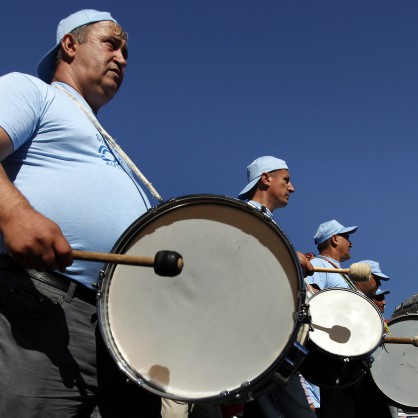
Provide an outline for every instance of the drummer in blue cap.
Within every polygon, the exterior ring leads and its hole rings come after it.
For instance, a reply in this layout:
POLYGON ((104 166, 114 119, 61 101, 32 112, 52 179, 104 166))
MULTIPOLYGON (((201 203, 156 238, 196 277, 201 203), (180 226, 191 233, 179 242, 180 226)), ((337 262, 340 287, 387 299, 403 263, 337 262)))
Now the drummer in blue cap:
MULTIPOLYGON (((263 156, 254 160, 247 168, 247 184, 238 195, 239 199, 244 200, 264 213, 269 217, 273 219, 273 210, 283 208, 288 204, 291 194, 295 193, 295 188, 291 182, 289 168, 284 160, 271 156, 263 156)), ((305 275, 313 274, 313 268, 311 264, 304 254, 297 252, 303 270, 305 275)))
POLYGON ((151 207, 133 164, 102 126, 96 117, 100 109, 115 96, 122 84, 127 64, 127 34, 109 12, 86 9, 75 12, 61 20, 51 47, 38 66, 38 78, 31 75, 15 72, 0 77, 0 276, 1 319, 0 324, 0 417, 88 417, 98 407, 101 416, 159 418, 161 414, 161 399, 138 385, 128 384, 127 378, 109 352, 98 327, 96 284, 103 264, 73 259, 73 249, 109 252, 128 226, 151 207))
MULTIPOLYGON (((295 190, 291 182, 288 166, 284 160, 271 156, 263 156, 254 160, 247 168, 247 184, 239 193, 238 198, 245 201, 250 205, 258 209, 268 217, 273 219, 273 210, 287 206, 290 196, 295 190)), ((240 413, 246 418, 268 418, 272 416, 285 416, 289 418, 314 418, 315 414, 310 407, 298 373, 295 373, 286 385, 273 390, 269 393, 260 396, 252 402, 235 404, 233 408, 244 409, 240 413)), ((204 404, 198 404, 192 410, 190 418, 216 418, 230 416, 229 411, 230 405, 204 404)), ((303 254, 298 252, 300 262, 305 274, 313 274, 313 268, 309 261, 303 254)))
POLYGON ((391 293, 389 292, 391 291, 387 290, 378 289, 375 294, 372 298, 373 301, 377 306, 382 314, 384 314, 386 303, 385 296, 391 293))
MULTIPOLYGON (((313 266, 329 268, 341 268, 340 263, 349 260, 351 256, 350 252, 352 245, 350 239, 350 235, 356 232, 359 227, 353 226, 346 227, 336 220, 330 220, 319 225, 314 237, 314 241, 317 247, 319 254, 318 256, 310 260, 313 266)), ((349 279, 340 273, 316 272, 311 277, 307 278, 307 282, 311 285, 314 291, 321 290, 328 288, 355 288, 349 279)))
POLYGON ((379 263, 373 260, 364 260, 359 263, 364 263, 369 265, 371 270, 371 275, 369 280, 365 282, 358 282, 355 284, 358 291, 362 293, 371 298, 377 293, 381 285, 381 281, 388 281, 390 277, 382 273, 379 263))
POLYGON ((288 167, 285 161, 272 156, 265 156, 255 159, 247 168, 247 175, 248 183, 239 194, 238 198, 242 200, 248 200, 250 204, 258 208, 272 217, 272 212, 276 209, 284 207, 288 204, 290 196, 295 190, 290 180, 290 176, 288 167))
MULTIPOLYGON (((296 191, 291 181, 289 169, 287 164, 284 160, 271 156, 263 156, 254 160, 247 168, 247 184, 239 194, 238 198, 259 209, 269 217, 273 219, 273 211, 287 206, 291 195, 296 191)), ((285 386, 272 389, 270 393, 264 394, 252 402, 246 404, 244 410, 244 418, 279 416, 302 418, 316 417, 310 406, 298 372, 296 372, 285 386)), ((297 252, 303 270, 305 275, 312 274, 313 269, 311 264, 304 254, 297 252)))

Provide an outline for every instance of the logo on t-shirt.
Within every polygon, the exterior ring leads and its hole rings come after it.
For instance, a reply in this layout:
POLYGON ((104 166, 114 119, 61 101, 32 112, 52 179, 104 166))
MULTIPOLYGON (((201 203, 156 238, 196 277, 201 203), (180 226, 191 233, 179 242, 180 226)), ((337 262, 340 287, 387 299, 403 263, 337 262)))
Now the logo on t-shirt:
POLYGON ((96 134, 96 136, 97 140, 103 145, 99 145, 98 152, 101 158, 106 164, 107 165, 121 169, 122 169, 120 162, 110 150, 106 143, 101 135, 96 134))
POLYGON ((110 151, 105 145, 101 145, 98 150, 99 153, 102 159, 103 160, 107 162, 115 162, 117 161, 113 155, 110 151))

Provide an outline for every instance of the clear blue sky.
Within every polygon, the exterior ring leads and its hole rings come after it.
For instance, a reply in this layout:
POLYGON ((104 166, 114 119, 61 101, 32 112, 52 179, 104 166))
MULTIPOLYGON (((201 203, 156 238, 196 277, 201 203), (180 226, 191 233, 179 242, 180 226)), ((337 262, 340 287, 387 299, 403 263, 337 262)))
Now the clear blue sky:
POLYGON ((273 155, 287 160, 296 190, 287 208, 277 211, 274 217, 297 249, 304 252, 315 250, 312 237, 320 223, 335 218, 346 226, 359 225, 358 232, 353 237, 352 259, 344 265, 367 258, 380 261, 383 272, 392 278, 383 288, 390 290, 386 316, 390 317, 395 306, 418 291, 415 262, 418 258, 417 241, 418 139, 418 2, 414 0, 296 0, 292 1, 268 0, 160 0, 78 1, 66 2, 3 0, 1 38, 3 42, 0 75, 15 70, 34 74, 38 60, 55 42, 56 27, 60 19, 84 7, 110 11, 129 34, 129 61, 125 81, 119 95, 98 114, 104 127, 115 137, 165 199, 191 194, 209 193, 235 196, 246 183, 246 166, 259 155, 273 155))

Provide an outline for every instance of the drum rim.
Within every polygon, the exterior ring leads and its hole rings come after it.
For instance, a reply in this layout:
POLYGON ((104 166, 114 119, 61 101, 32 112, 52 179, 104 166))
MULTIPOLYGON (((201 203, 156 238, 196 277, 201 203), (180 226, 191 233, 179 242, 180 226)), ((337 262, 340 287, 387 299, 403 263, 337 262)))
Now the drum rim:
MULTIPOLYGON (((372 372, 373 370, 373 364, 369 371, 369 375, 374 384, 381 394, 393 405, 406 411, 411 412, 418 412, 418 406, 411 406, 403 404, 389 397, 381 388, 377 383, 372 372)), ((405 313, 404 315, 400 315, 392 318, 388 320, 387 325, 389 326, 399 322, 402 322, 407 319, 405 318, 418 320, 418 313, 405 313)))
POLYGON ((384 320, 382 314, 376 305, 365 295, 355 290, 348 288, 327 288, 314 293, 307 301, 308 305, 311 300, 316 296, 331 291, 345 291, 361 297, 369 303, 374 309, 378 313, 381 320, 382 336, 379 342, 367 353, 362 355, 354 356, 345 356, 332 353, 319 346, 313 341, 310 338, 310 342, 316 346, 314 347, 324 354, 328 355, 333 358, 338 359, 343 359, 348 357, 352 360, 361 360, 368 357, 371 354, 381 345, 384 337, 384 330, 385 332, 384 324, 384 320))
POLYGON ((415 317, 418 321, 418 313, 405 313, 405 314, 394 317, 388 320, 387 324, 388 326, 395 323, 404 321, 408 316, 408 318, 415 317))
POLYGON ((239 401, 241 397, 256 390, 263 385, 265 378, 277 370, 282 363, 283 359, 288 355, 297 339, 298 333, 304 321, 302 313, 306 298, 306 293, 302 271, 297 254, 290 240, 280 226, 272 219, 253 206, 247 203, 232 197, 214 194, 197 194, 180 196, 158 204, 134 221, 123 233, 117 241, 110 252, 120 254, 129 247, 132 238, 143 229, 161 216, 185 206, 203 204, 228 204, 247 211, 264 222, 272 226, 273 228, 283 240, 290 254, 297 273, 298 283, 297 305, 292 332, 285 348, 271 366, 243 387, 234 389, 225 393, 201 398, 185 398, 164 392, 133 370, 119 351, 117 356, 113 349, 118 347, 114 339, 112 344, 109 340, 109 336, 104 327, 108 315, 104 302, 106 291, 106 283, 112 281, 107 279, 111 278, 117 265, 110 263, 105 264, 100 276, 97 305, 99 328, 104 342, 110 354, 120 369, 134 382, 145 389, 157 395, 179 401, 207 402, 235 400, 239 401))

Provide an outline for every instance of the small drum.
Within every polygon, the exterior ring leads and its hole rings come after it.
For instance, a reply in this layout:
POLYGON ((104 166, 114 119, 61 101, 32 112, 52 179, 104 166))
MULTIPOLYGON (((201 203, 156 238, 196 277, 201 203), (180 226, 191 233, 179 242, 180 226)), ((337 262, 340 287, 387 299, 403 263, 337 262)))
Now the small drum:
POLYGON ((325 387, 346 386, 353 384, 364 375, 368 368, 367 360, 370 354, 381 344, 384 333, 384 325, 382 316, 376 306, 365 296, 350 289, 341 289, 329 288, 314 294, 309 300, 309 307, 312 320, 311 324, 313 331, 310 332, 306 346, 310 351, 300 367, 301 373, 306 379, 319 386, 325 387))
MULTIPOLYGON (((418 411, 418 347, 411 344, 398 344, 389 343, 381 345, 373 354, 374 361, 370 370, 371 375, 374 382, 378 388, 391 403, 405 410, 412 411, 418 411)), ((388 337, 413 337, 418 335, 418 314, 407 314, 390 320, 388 324, 390 332, 388 337)))
POLYGON ((177 277, 159 277, 152 269, 123 265, 107 264, 101 278, 98 305, 100 329, 110 352, 116 362, 129 378, 146 389, 163 397, 190 402, 214 401, 219 402, 238 401, 251 398, 254 392, 276 381, 287 382, 306 354, 306 350, 298 339, 298 335, 303 336, 303 310, 306 292, 298 258, 287 237, 275 223, 258 210, 241 201, 216 195, 195 195, 181 197, 155 207, 133 223, 118 241, 113 252, 134 255, 151 256, 161 250, 172 250, 182 254, 185 266, 177 277))

